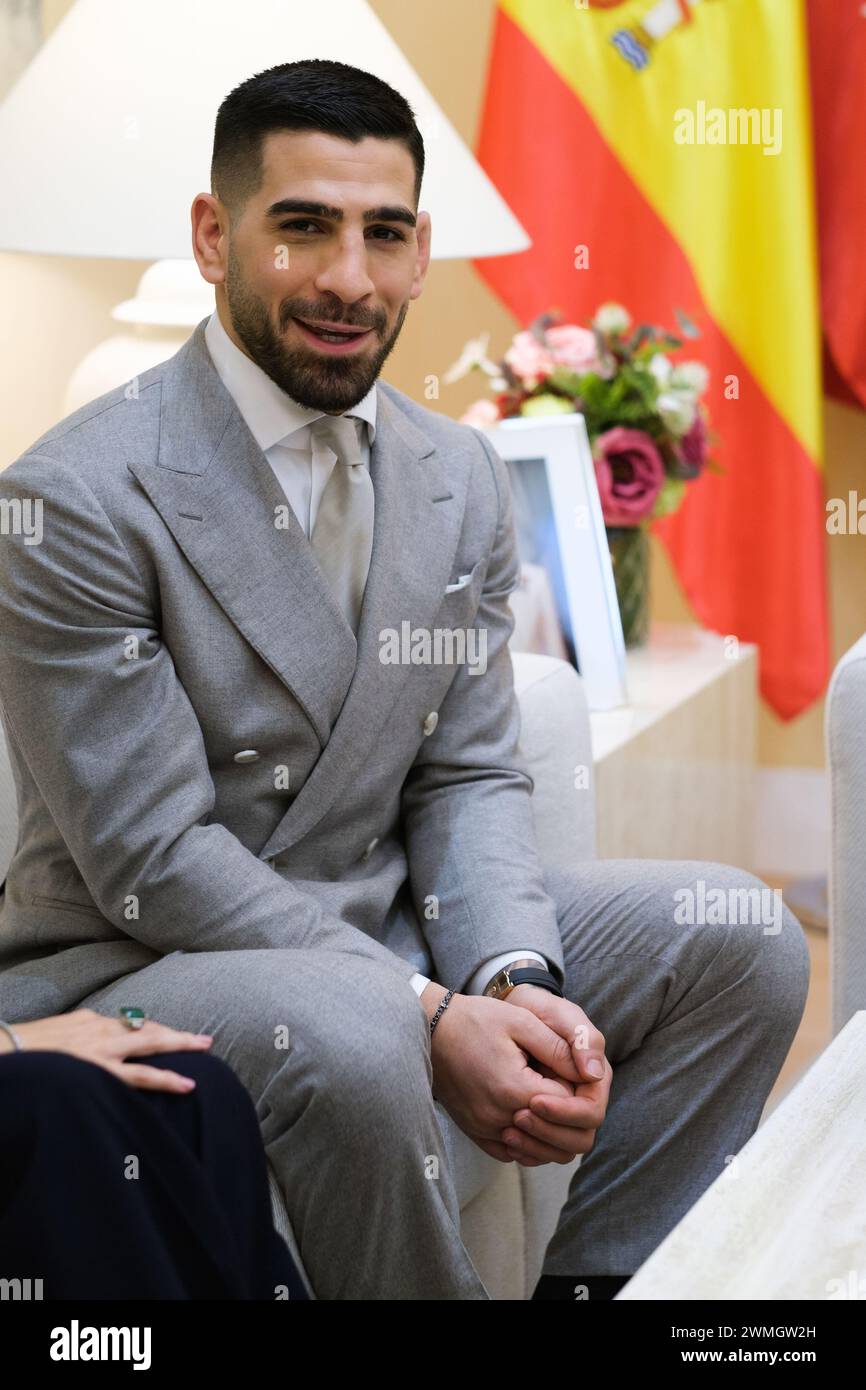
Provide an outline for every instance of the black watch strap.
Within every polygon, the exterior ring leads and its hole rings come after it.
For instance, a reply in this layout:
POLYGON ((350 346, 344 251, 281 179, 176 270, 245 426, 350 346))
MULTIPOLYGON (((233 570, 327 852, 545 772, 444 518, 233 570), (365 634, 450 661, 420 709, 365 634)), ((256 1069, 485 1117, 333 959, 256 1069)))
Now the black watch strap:
POLYGON ((515 986, 525 983, 535 985, 546 989, 561 998, 565 997, 563 991, 551 972, 538 967, 521 967, 514 969, 508 969, 508 976, 515 986))

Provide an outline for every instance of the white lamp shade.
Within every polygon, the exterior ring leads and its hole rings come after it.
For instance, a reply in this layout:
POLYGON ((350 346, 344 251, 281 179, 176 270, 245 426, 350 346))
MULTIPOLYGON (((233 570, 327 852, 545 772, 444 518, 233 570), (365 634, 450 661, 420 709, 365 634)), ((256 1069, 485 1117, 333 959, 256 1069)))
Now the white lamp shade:
POLYGON ((0 106, 0 250, 128 259, 188 258, 191 254, 190 205, 196 193, 209 190, 214 121, 220 101, 241 81, 275 64, 313 57, 340 60, 375 73, 400 91, 412 105, 428 154, 420 206, 431 214, 433 258, 492 256, 523 250, 531 244, 526 233, 365 0, 81 0, 77 0, 0 106))

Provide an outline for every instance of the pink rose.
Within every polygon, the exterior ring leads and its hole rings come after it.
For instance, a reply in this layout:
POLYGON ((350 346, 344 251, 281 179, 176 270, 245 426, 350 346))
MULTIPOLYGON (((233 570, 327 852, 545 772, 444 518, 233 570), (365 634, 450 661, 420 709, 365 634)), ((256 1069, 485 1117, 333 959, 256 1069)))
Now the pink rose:
POLYGON ((497 423, 500 418, 500 413, 496 403, 488 398, 483 398, 471 404, 460 418, 460 423, 482 428, 497 423))
POLYGON ((595 336, 590 330, 573 325, 564 325, 548 328, 546 335, 554 362, 579 374, 597 370, 598 365, 597 346, 595 336))
POLYGON ((517 334, 505 354, 505 361, 529 389, 533 389, 540 379, 549 375, 554 369, 554 359, 544 346, 530 332, 524 331, 517 334))
POLYGON ((708 441, 706 423, 699 409, 693 423, 684 436, 680 439, 676 449, 678 465, 675 471, 677 476, 688 479, 693 479, 701 472, 707 460, 707 449, 708 441))
POLYGON ((605 523, 610 526, 635 526, 649 516, 665 479, 663 461, 652 439, 642 431, 617 426, 598 436, 594 446, 596 475, 605 523))

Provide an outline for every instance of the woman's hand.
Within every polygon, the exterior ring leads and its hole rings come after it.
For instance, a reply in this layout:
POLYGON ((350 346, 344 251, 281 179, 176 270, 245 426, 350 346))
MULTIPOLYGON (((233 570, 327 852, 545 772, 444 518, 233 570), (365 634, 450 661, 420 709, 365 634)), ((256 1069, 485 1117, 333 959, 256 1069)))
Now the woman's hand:
MULTIPOLYGON (((63 1052, 102 1067, 133 1087, 186 1094, 194 1088, 194 1080, 171 1071, 130 1061, 130 1058, 179 1051, 205 1052, 211 1045, 213 1037, 175 1030, 148 1019, 140 1029, 132 1030, 119 1019, 100 1014, 89 1009, 80 1009, 73 1012, 24 1023, 12 1025, 25 1051, 52 1051, 63 1052)), ((12 1052, 12 1043, 6 1034, 0 1030, 0 1052, 12 1052)))

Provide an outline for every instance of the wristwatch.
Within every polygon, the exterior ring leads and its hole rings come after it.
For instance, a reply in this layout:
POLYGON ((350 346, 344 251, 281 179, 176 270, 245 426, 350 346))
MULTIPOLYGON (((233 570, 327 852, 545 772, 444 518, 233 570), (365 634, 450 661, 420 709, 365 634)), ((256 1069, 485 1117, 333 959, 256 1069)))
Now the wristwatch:
POLYGON ((538 986, 545 989, 561 998, 564 997, 562 989, 551 972, 540 967, 534 962, 530 965, 523 966, 518 963, 512 963, 503 969, 492 979, 483 992, 484 996, 504 1000, 517 985, 526 983, 538 986))

